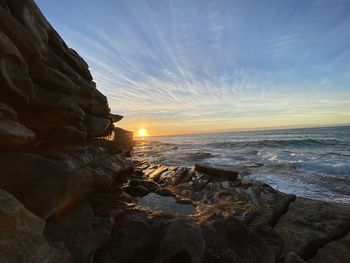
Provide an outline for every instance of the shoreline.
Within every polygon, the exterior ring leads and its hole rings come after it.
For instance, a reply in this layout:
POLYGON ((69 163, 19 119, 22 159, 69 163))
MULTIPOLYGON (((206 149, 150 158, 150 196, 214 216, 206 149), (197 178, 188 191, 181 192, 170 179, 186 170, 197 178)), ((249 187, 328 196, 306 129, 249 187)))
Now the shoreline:
POLYGON ((68 46, 46 19, 32 0, 2 0, 0 6, 1 85, 0 110, 0 262, 15 263, 116 263, 203 263, 296 263, 300 262, 321 263, 347 263, 350 256, 350 205, 326 203, 283 193, 266 184, 242 178, 240 171, 230 171, 196 164, 194 168, 156 165, 145 162, 133 162, 132 151, 134 144, 132 132, 114 126, 123 116, 111 113, 107 98, 97 88, 86 62, 72 49, 68 46))
MULTIPOLYGON (((313 200, 283 193, 276 190, 266 184, 255 181, 242 179, 237 177, 238 173, 234 173, 224 170, 206 166, 196 166, 196 168, 190 169, 183 167, 166 166, 149 164, 145 161, 136 162, 136 174, 124 188, 126 192, 138 198, 138 202, 149 195, 169 196, 173 198, 176 203, 196 206, 196 212, 190 215, 194 221, 201 222, 204 218, 221 217, 228 221, 237 220, 241 222, 249 229, 264 228, 266 232, 261 236, 257 235, 264 240, 267 245, 267 249, 275 252, 274 258, 279 262, 288 262, 292 258, 298 258, 299 262, 303 262, 301 258, 310 262, 333 262, 324 260, 324 254, 328 253, 328 258, 338 256, 328 249, 328 244, 336 240, 348 239, 350 227, 348 221, 350 217, 350 206, 341 204, 313 200), (275 239, 273 246, 269 246, 270 239, 275 239), (322 230, 314 225, 323 225, 322 230), (150 182, 158 184, 149 187, 150 182), (276 252, 276 243, 280 249, 276 252)), ((166 214, 172 206, 167 199, 163 205, 158 198, 156 203, 146 202, 146 211, 151 214, 163 208, 166 214)), ((172 216, 180 218, 184 215, 173 211, 172 216)))

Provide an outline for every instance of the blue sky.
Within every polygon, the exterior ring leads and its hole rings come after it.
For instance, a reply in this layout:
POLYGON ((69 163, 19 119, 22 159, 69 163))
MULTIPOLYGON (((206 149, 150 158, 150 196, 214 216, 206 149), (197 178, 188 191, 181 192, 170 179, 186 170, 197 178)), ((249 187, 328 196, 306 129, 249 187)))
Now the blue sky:
POLYGON ((350 0, 310 0, 306 1, 284 0, 128 0, 37 0, 36 2, 50 22, 69 45, 76 50, 88 63, 99 89, 108 97, 112 111, 126 116, 121 125, 132 130, 145 126, 154 134, 259 128, 264 127, 301 126, 350 123, 350 0))

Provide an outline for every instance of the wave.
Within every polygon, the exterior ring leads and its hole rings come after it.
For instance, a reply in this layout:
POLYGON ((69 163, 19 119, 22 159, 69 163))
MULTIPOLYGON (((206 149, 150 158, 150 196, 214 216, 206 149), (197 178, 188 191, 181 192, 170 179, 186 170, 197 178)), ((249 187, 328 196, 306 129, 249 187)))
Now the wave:
POLYGON ((190 161, 194 161, 194 162, 203 160, 209 158, 214 157, 214 155, 208 152, 194 152, 190 153, 186 153, 184 157, 186 159, 190 161))
POLYGON ((309 146, 307 147, 314 146, 332 146, 342 143, 342 141, 337 139, 263 139, 261 140, 239 141, 224 142, 214 143, 209 143, 205 144, 206 147, 221 148, 230 148, 251 147, 275 147, 298 146, 309 146))

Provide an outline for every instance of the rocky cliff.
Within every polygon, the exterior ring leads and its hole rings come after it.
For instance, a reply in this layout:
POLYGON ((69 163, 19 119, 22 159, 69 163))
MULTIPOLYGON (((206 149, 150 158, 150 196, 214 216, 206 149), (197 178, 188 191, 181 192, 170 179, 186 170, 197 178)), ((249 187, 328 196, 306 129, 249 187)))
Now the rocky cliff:
POLYGON ((14 149, 21 146, 37 143, 51 143, 55 144, 63 142, 82 141, 90 137, 103 136, 110 132, 111 124, 110 112, 106 97, 97 90, 86 63, 73 49, 69 48, 47 21, 33 1, 29 0, 9 1, 1 0, 0 5, 0 48, 1 56, 0 79, 1 86, 0 95, 0 112, 1 116, 0 135, 0 148, 14 149))
POLYGON ((113 123, 121 120, 122 116, 111 114, 106 97, 98 91, 90 73, 87 64, 73 49, 69 48, 48 22, 32 0, 0 0, 0 189, 0 262, 70 262, 74 260, 80 262, 90 262, 95 250, 108 240, 111 226, 110 218, 95 218, 88 200, 98 191, 107 191, 115 184, 122 181, 124 176, 132 169, 132 163, 124 157, 130 149, 132 134, 121 129, 115 130, 113 123), (118 140, 106 140, 100 138, 107 135, 118 140), (68 242, 66 238, 70 233, 72 237, 68 242), (78 214, 82 217, 75 221, 78 214))
POLYGON ((283 262, 350 262, 350 209, 348 205, 334 204, 306 199, 282 193, 265 184, 244 180, 238 172, 197 165, 193 168, 162 166, 142 160, 132 160, 130 153, 133 143, 131 133, 112 124, 121 120, 122 116, 110 113, 106 97, 97 90, 86 63, 75 51, 69 48, 50 25, 32 0, 0 0, 0 204, 0 262, 16 263, 59 262, 99 263, 126 262, 208 262, 266 263, 283 262))

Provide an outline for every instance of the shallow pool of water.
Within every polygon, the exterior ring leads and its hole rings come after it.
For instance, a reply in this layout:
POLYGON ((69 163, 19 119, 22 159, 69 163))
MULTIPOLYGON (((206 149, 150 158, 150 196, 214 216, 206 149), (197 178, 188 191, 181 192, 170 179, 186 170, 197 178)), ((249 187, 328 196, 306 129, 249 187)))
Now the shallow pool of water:
POLYGON ((149 194, 139 199, 139 204, 152 210, 178 214, 188 215, 192 215, 196 213, 196 208, 191 204, 183 204, 177 203, 175 198, 168 196, 163 196, 153 193, 149 193, 149 194))

